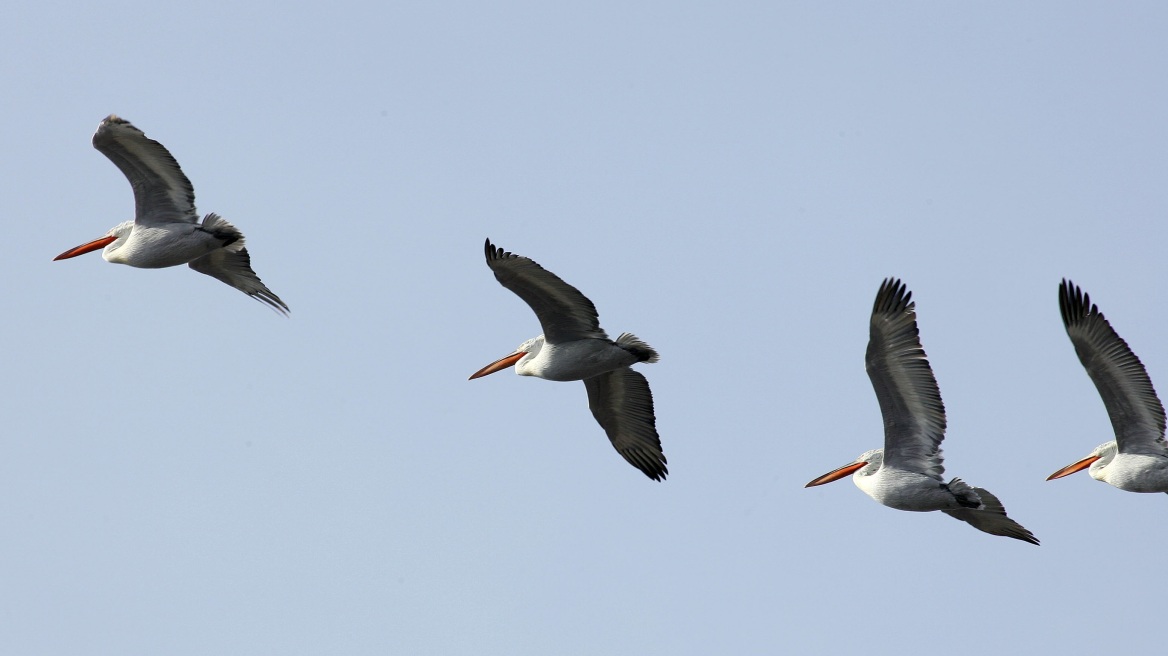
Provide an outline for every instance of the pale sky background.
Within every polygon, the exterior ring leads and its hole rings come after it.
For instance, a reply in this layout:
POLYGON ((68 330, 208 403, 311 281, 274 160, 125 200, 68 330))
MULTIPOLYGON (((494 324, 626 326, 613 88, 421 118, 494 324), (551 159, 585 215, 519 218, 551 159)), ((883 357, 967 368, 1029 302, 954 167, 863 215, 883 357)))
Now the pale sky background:
POLYGON ((1147 366, 1153 381, 1168 391, 1166 231, 1168 211, 1168 8, 1160 3, 490 3, 15 3, 0 22, 0 105, 5 123, 0 208, 7 226, 3 430, 0 440, 0 652, 7 654, 565 654, 1092 653, 1120 642, 1130 654, 1162 650, 1163 557, 1168 539, 1168 497, 1124 493, 1080 474, 1048 484, 1043 478, 1113 437, 1105 411, 1059 322, 1056 287, 1064 275, 1084 287, 1147 366), (883 443, 880 413, 863 366, 871 303, 883 277, 901 276, 915 295, 923 340, 948 410, 947 472, 994 491, 1043 546, 986 535, 938 513, 913 514, 880 507, 847 480, 808 490, 805 482, 883 443), (589 295, 611 335, 631 330, 661 352, 660 364, 638 365, 651 384, 671 477, 656 484, 621 460, 589 414, 584 387, 501 374, 468 383, 466 376, 541 331, 530 309, 494 280, 481 254, 484 238, 537 261, 589 295), (58 263, 51 258, 133 216, 132 191, 118 170, 89 144, 100 119, 116 112, 170 148, 195 186, 199 210, 220 213, 246 233, 256 271, 292 308, 289 320, 186 266, 157 272, 107 264, 96 254, 58 263))

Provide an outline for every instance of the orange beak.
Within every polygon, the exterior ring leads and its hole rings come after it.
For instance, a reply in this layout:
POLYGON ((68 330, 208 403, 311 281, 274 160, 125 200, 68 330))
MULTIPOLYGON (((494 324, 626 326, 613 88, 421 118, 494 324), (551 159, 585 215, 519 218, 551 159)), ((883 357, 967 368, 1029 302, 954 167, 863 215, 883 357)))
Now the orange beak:
POLYGON ((1100 459, 1100 456, 1092 455, 1063 468, 1050 475, 1046 480, 1052 480, 1064 477, 1089 467, 1091 464, 1100 459))
POLYGON ((524 352, 520 351, 504 357, 484 367, 470 376, 468 380, 476 379, 507 368, 511 366, 527 354, 524 352))
POLYGON ((855 472, 868 464, 867 462, 858 462, 849 464, 827 473, 809 482, 805 487, 811 487, 820 485, 835 481, 855 472))
POLYGON ((54 258, 53 261, 72 258, 89 252, 103 248, 117 239, 117 236, 106 236, 73 248, 68 250, 54 258))

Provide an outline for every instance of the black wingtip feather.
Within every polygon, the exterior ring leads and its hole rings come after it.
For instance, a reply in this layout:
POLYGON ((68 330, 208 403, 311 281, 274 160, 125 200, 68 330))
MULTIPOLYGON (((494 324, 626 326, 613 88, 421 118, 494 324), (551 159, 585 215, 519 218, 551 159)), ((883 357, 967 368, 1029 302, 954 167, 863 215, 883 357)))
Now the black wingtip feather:
POLYGON ((912 301, 912 292, 908 291, 906 285, 898 278, 889 277, 884 280, 879 290, 873 306, 873 314, 898 314, 912 309, 915 305, 912 301))
POLYGON ((485 244, 485 250, 486 260, 489 266, 494 261, 515 257, 512 253, 506 251, 502 248, 495 245, 487 237, 485 244))
POLYGON ((1079 286, 1064 278, 1060 284, 1059 293, 1059 301, 1060 313, 1065 327, 1069 329, 1092 315, 1098 315, 1101 320, 1105 318, 1096 305, 1092 303, 1088 294, 1082 291, 1079 286))

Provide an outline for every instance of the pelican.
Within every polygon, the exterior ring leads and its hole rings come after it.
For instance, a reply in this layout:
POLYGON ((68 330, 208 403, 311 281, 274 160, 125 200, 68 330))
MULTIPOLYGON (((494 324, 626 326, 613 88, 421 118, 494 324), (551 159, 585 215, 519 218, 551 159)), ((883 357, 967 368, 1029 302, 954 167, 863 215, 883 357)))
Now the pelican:
POLYGON ((582 293, 532 260, 497 248, 488 239, 485 244, 486 261, 498 281, 525 301, 535 311, 544 333, 524 342, 512 353, 484 367, 470 376, 470 381, 514 365, 517 374, 557 381, 584 381, 592 414, 622 457, 653 480, 664 480, 668 472, 655 422, 652 396, 646 378, 629 367, 636 362, 658 362, 658 352, 632 334, 623 333, 613 342, 600 326, 596 307, 582 293))
POLYGON ((1126 491, 1143 493, 1168 492, 1168 445, 1165 441, 1165 412, 1143 364, 1079 287, 1064 279, 1059 288, 1059 304, 1064 325, 1081 363, 1094 383, 1110 416, 1116 439, 1098 446, 1088 456, 1053 473, 1047 480, 1057 479, 1087 468, 1091 477, 1126 491))
POLYGON ((102 121, 92 139, 94 147, 112 161, 128 179, 133 189, 136 206, 135 219, 115 226, 102 237, 71 249, 57 256, 53 261, 71 258, 102 248, 102 256, 108 262, 143 268, 160 268, 187 264, 196 271, 211 276, 286 315, 289 307, 262 282, 252 269, 242 233, 217 214, 209 213, 200 221, 194 205, 194 191, 192 185, 168 150, 127 121, 111 114, 102 121))
POLYGON ((881 504, 905 511, 941 511, 986 533, 1013 538, 1037 545, 1039 541, 1031 532, 1008 517, 1000 500, 985 489, 971 486, 957 478, 944 482, 941 446, 946 426, 945 412, 938 386, 919 339, 911 294, 899 279, 885 279, 876 297, 870 323, 870 338, 866 355, 866 367, 880 405, 885 428, 884 448, 867 451, 852 462, 810 481, 805 487, 819 486, 851 474, 857 487, 881 504))

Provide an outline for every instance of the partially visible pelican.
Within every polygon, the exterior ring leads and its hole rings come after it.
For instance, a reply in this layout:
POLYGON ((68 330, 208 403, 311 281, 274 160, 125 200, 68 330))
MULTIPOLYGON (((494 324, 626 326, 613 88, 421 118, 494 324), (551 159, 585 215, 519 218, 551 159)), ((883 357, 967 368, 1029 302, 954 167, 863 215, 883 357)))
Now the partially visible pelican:
POLYGON ((515 365, 516 374, 556 381, 584 380, 593 416, 604 429, 618 453, 653 480, 664 480, 668 472, 655 422, 652 396, 646 378, 629 366, 639 362, 657 363, 659 357, 655 350, 632 334, 623 333, 613 342, 600 327, 597 312, 592 302, 579 291, 529 258, 510 253, 494 246, 488 239, 485 244, 486 261, 500 283, 523 299, 535 311, 544 333, 524 342, 512 353, 486 366, 470 376, 472 380, 515 365))
POLYGON ((187 264, 193 269, 222 281, 280 312, 287 315, 288 307, 279 297, 266 287, 252 269, 242 232, 215 213, 208 214, 201 220, 195 209, 193 187, 167 149, 124 119, 111 115, 102 121, 93 137, 93 145, 116 165, 128 179, 133 189, 136 205, 135 219, 115 226, 105 236, 71 249, 57 256, 54 260, 70 258, 105 247, 101 255, 106 261, 144 268, 160 268, 187 264))
POLYGON ((945 411, 936 381, 920 342, 911 295, 899 279, 885 279, 879 290, 872 310, 866 367, 880 405, 885 429, 884 448, 867 451, 851 463, 812 480, 805 487, 821 485, 852 474, 856 486, 884 506, 907 511, 941 511, 989 534, 1010 537, 1036 545, 1040 542, 1030 531, 1008 517, 1000 500, 985 489, 971 486, 957 478, 944 482, 941 446, 946 426, 945 411))
POLYGON ((1126 491, 1143 493, 1168 492, 1168 445, 1165 441, 1165 412, 1142 363, 1125 342, 1113 329, 1097 307, 1079 287, 1064 278, 1059 289, 1059 306, 1064 325, 1079 358, 1099 392, 1111 420, 1116 438, 1095 448, 1090 455, 1055 472, 1047 480, 1060 478, 1089 467, 1090 477, 1126 491))

